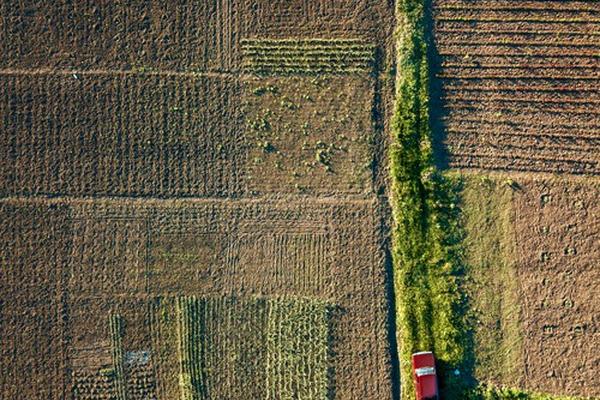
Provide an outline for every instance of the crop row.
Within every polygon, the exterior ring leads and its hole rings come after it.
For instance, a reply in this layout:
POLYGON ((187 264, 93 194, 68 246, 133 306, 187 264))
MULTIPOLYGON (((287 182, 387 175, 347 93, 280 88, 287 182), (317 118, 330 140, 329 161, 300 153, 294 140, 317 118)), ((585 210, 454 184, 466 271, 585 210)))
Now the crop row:
POLYGON ((540 157, 562 159, 575 159, 581 161, 594 161, 591 151, 600 144, 599 139, 586 139, 580 140, 571 137, 561 138, 554 136, 519 135, 503 132, 468 132, 462 131, 452 135, 451 139, 447 141, 448 148, 454 152, 473 152, 479 154, 510 154, 528 156, 533 158, 540 157))
MULTIPOLYGON (((178 391, 180 400, 196 400, 212 398, 242 398, 287 399, 302 398, 327 399, 329 372, 328 367, 329 307, 326 303, 313 299, 257 298, 248 299, 226 298, 201 298, 193 296, 181 296, 171 300, 162 301, 160 306, 152 311, 154 315, 152 327, 156 348, 167 350, 169 346, 175 346, 178 366, 178 391), (175 343, 168 338, 176 337, 175 343)), ((168 375, 161 379, 171 379, 168 375)))
POLYGON ((558 159, 546 157, 540 158, 532 158, 529 156, 519 156, 512 154, 503 154, 497 155, 489 154, 455 153, 449 163, 452 168, 471 168, 493 170, 505 170, 560 173, 583 174, 595 173, 596 174, 600 172, 600 167, 597 162, 575 160, 569 159, 558 159))
POLYGON ((109 317, 109 325, 112 353, 114 381, 115 385, 116 400, 127 400, 124 364, 124 357, 122 340, 123 332, 123 322, 121 316, 117 314, 111 314, 109 317))
POLYGON ((477 21, 463 20, 447 21, 435 20, 435 28, 437 33, 442 33, 445 31, 463 31, 467 32, 472 31, 478 32, 507 33, 515 32, 520 33, 525 33, 554 34, 559 37, 570 34, 598 35, 598 24, 591 22, 563 22, 557 25, 538 21, 528 21, 524 23, 521 21, 500 20, 496 21, 477 21))
POLYGON ((261 74, 278 73, 306 73, 310 74, 322 72, 333 73, 345 73, 364 72, 370 69, 374 55, 374 50, 373 46, 360 39, 275 39, 267 40, 260 39, 242 41, 243 69, 247 71, 261 74))
POLYGON ((598 57, 598 51, 592 48, 580 47, 567 45, 563 46, 557 46, 542 44, 538 46, 529 46, 525 45, 517 46, 512 46, 508 44, 463 45, 449 44, 440 44, 437 49, 440 56, 462 56, 466 57, 477 56, 524 56, 535 57, 558 56, 583 57, 598 57))
POLYGON ((518 6, 509 0, 484 1, 450 0, 445 0, 436 2, 435 10, 495 10, 546 11, 552 10, 561 11, 600 11, 600 10, 593 0, 588 2, 584 1, 519 1, 518 6))
POLYGON ((600 58, 589 56, 582 56, 574 58, 568 58, 556 56, 519 56, 469 55, 468 57, 456 55, 447 55, 442 62, 442 67, 461 66, 488 67, 512 65, 516 68, 542 68, 546 67, 561 68, 596 68, 600 67, 600 58))
POLYGON ((194 297, 179 297, 176 304, 177 326, 178 350, 180 370, 179 379, 179 384, 181 391, 181 400, 194 400, 206 398, 206 388, 204 374, 201 361, 203 357, 202 341, 204 326, 200 313, 202 304, 194 297))

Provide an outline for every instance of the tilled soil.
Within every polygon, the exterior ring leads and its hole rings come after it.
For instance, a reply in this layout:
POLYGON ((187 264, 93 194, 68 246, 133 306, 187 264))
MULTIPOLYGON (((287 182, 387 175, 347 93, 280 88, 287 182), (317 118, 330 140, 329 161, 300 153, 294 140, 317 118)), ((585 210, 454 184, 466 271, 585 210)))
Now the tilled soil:
POLYGON ((600 130, 598 122, 600 65, 597 54, 600 49, 600 4, 593 2, 570 1, 560 2, 525 1, 518 4, 502 1, 436 0, 433 7, 435 45, 438 56, 437 77, 439 81, 442 112, 438 135, 446 148, 441 156, 450 167, 462 168, 591 174, 600 174, 599 142, 600 130), (565 138, 565 130, 573 137, 565 138))
POLYGON ((596 373, 600 365, 600 357, 597 352, 600 341, 600 301, 597 295, 600 291, 600 272, 597 267, 600 260, 600 187, 597 181, 568 180, 551 178, 531 178, 523 181, 522 188, 515 197, 516 238, 518 258, 517 274, 519 279, 523 326, 526 386, 531 390, 585 396, 600 396, 600 379, 596 373))
POLYGON ((329 383, 337 398, 385 398, 391 396, 390 352, 388 339, 385 258, 381 245, 384 240, 378 200, 337 202, 306 199, 282 202, 249 201, 101 201, 5 199, 1 202, 4 220, 20 221, 21 233, 8 224, 2 235, 9 244, 2 253, 4 263, 19 261, 22 266, 3 278, 2 305, 2 337, 9 338, 2 350, 2 393, 8 396, 24 393, 30 398, 68 398, 75 387, 91 380, 100 385, 101 377, 93 378, 93 373, 110 360, 110 335, 107 322, 110 315, 119 315, 124 321, 123 349, 126 353, 146 351, 158 374, 150 377, 149 387, 161 389, 165 397, 177 396, 177 364, 161 358, 161 349, 154 344, 150 308, 153 299, 182 294, 209 297, 253 298, 302 297, 320 299, 332 305, 329 361, 331 372, 329 383), (33 212, 45 213, 47 232, 31 230, 33 212), (18 317, 27 310, 28 319, 18 317), (38 382, 29 387, 25 382, 38 382))
MULTIPOLYGON (((0 6, 0 209, 3 221, 0 278, 0 334, 7 339, 0 349, 0 397, 10 399, 179 398, 189 385, 177 355, 182 341, 172 303, 183 296, 217 299, 275 299, 288 296, 295 301, 322 301, 333 307, 328 322, 326 366, 321 353, 316 371, 306 372, 301 340, 309 322, 294 337, 293 318, 282 324, 295 347, 268 365, 292 397, 296 381, 319 392, 322 399, 388 399, 397 385, 392 379, 388 295, 390 283, 385 252, 387 211, 383 188, 387 124, 382 116, 390 112, 391 84, 379 76, 393 59, 394 4, 380 0, 288 1, 219 0, 165 2, 3 2, 0 6), (315 60, 345 66, 334 58, 353 49, 335 47, 337 39, 358 40, 372 50, 372 59, 355 58, 368 67, 357 73, 349 68, 316 81, 308 70, 269 76, 250 75, 242 68, 241 43, 247 39, 259 44, 272 38, 296 39, 319 38, 310 49, 320 55, 315 60), (267 111, 273 114, 271 136, 258 138, 250 126, 267 111), (333 56, 319 47, 319 40, 332 41, 333 56), (255 92, 277 84, 280 94, 255 92)), ((250 342, 227 340, 229 332, 206 341, 227 352, 226 357, 210 361, 225 383, 213 383, 211 398, 244 399, 265 391, 266 383, 244 378, 264 375, 262 371, 243 370, 250 342)), ((227 310, 199 320, 218 326, 239 327, 239 337, 246 339, 243 321, 227 310)), ((270 64, 272 54, 267 52, 259 60, 270 64)), ((272 399, 281 394, 269 388, 272 399)))

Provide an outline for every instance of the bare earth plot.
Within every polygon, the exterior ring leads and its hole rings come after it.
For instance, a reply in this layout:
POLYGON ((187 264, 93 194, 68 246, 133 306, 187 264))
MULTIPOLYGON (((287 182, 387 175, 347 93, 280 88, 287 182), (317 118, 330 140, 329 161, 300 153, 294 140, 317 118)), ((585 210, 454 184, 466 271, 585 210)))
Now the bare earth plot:
POLYGON ((444 110, 442 116, 449 167, 571 173, 576 174, 598 174, 600 170, 600 125, 597 120, 600 101, 600 4, 592 1, 520 1, 518 8, 511 1, 489 0, 476 2, 464 0, 438 0, 434 2, 435 39, 439 60, 439 73, 444 110))
POLYGON ((469 274, 466 286, 471 302, 471 317, 475 334, 475 377, 481 381, 559 395, 600 396, 597 372, 600 361, 594 349, 598 346, 600 277, 598 273, 600 218, 598 207, 600 196, 596 175, 600 172, 599 73, 600 3, 589 1, 523 1, 518 3, 500 0, 473 1, 461 0, 436 0, 433 7, 434 32, 438 64, 437 79, 443 106, 441 120, 436 133, 446 154, 441 156, 451 169, 457 169, 465 181, 462 204, 467 237, 465 244, 469 274))
POLYGON ((391 102, 391 88, 379 77, 392 58, 393 4, 379 0, 291 1, 287 2, 222 0, 166 2, 2 2, 0 9, 0 231, 4 245, 0 249, 0 389, 1 399, 128 399, 379 399, 392 397, 387 264, 384 248, 387 238, 385 197, 377 195, 383 185, 387 107, 391 102))

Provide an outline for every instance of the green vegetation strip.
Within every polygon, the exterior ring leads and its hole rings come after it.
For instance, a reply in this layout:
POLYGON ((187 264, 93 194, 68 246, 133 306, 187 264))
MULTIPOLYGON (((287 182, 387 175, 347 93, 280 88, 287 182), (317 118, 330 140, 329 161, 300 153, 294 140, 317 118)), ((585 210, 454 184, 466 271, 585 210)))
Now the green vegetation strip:
POLYGON ((439 362, 438 369, 447 382, 457 381, 451 372, 459 368, 465 356, 464 327, 459 311, 462 301, 457 282, 461 264, 455 260, 457 256, 452 245, 458 229, 452 225, 456 200, 445 195, 452 192, 445 181, 437 174, 433 167, 429 115, 429 73, 427 57, 426 29, 424 21, 424 5, 422 0, 403 0, 398 3, 398 62, 397 97, 395 113, 392 121, 393 139, 390 155, 392 182, 392 205, 395 224, 393 235, 393 250, 399 348, 403 399, 414 399, 414 392, 410 362, 411 353, 418 351, 433 350, 439 362))
POLYGON ((124 368, 124 358, 122 341, 123 333, 123 324, 121 316, 118 314, 111 314, 109 317, 109 327, 111 339, 112 359, 115 387, 116 400, 126 400, 127 398, 125 375, 124 368))
POLYGON ((443 397, 447 399, 503 399, 562 400, 569 399, 477 384, 470 374, 474 358, 469 325, 466 321, 466 303, 462 283, 464 258, 462 248, 463 230, 459 223, 459 196, 462 182, 460 178, 438 173, 433 164, 429 102, 429 77, 427 29, 425 14, 428 0, 400 0, 397 4, 397 61, 396 104, 392 124, 393 141, 390 149, 391 201, 394 221, 393 236, 393 255, 397 326, 401 374, 402 400, 415 399, 410 360, 413 352, 430 350, 435 352, 443 397))
POLYGON ((198 300, 194 297, 181 297, 177 299, 176 307, 179 365, 180 365, 179 382, 181 396, 181 400, 194 400, 207 398, 203 375, 204 375, 202 363, 203 353, 202 344, 204 325, 201 317, 203 313, 204 306, 204 302, 198 300))
POLYGON ((268 314, 267 341, 267 400, 290 399, 327 399, 328 393, 328 371, 327 367, 329 322, 327 305, 320 301, 301 299, 294 300, 284 299, 269 300, 268 314))
POLYGON ((359 38, 351 39, 249 39, 243 40, 241 44, 243 59, 243 69, 248 72, 263 74, 305 74, 328 73, 347 73, 368 72, 372 66, 374 55, 374 46, 359 38))

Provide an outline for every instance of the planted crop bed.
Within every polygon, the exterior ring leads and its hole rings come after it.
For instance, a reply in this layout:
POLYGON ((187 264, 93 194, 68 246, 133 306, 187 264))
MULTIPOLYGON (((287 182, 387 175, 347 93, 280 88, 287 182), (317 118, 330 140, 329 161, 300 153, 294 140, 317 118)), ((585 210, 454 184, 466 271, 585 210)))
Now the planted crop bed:
POLYGON ((374 46, 368 44, 365 40, 355 38, 351 39, 261 39, 243 40, 241 44, 243 61, 242 68, 246 71, 261 74, 308 74, 317 75, 321 73, 341 74, 346 73, 368 73, 372 68, 374 60, 374 46))
POLYGON ((514 2, 498 0, 475 1, 459 0, 435 0, 433 11, 436 50, 439 55, 438 77, 441 83, 443 141, 447 148, 447 162, 452 167, 594 174, 600 173, 598 108, 600 104, 600 4, 592 1, 524 1, 515 6, 514 2))

